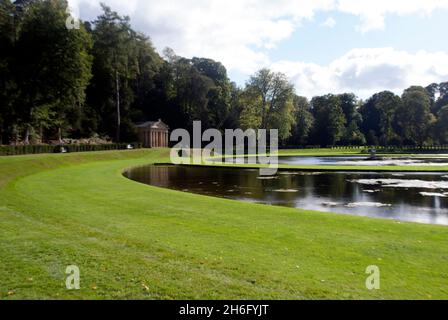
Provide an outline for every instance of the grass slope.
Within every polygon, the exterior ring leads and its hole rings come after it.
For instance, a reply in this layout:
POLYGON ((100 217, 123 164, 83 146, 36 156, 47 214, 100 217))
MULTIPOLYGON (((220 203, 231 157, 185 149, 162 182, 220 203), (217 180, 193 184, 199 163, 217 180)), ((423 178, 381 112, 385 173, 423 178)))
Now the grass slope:
POLYGON ((133 151, 0 158, 0 299, 216 299, 220 298, 247 299, 373 299, 409 299, 448 298, 448 227, 422 225, 243 203, 145 186, 126 179, 121 175, 122 169, 142 164, 168 161, 168 150, 141 150, 133 151), (65 290, 65 267, 74 264, 81 268, 81 291, 65 290), (371 292, 365 288, 366 268, 369 264, 381 267, 381 290, 371 292))

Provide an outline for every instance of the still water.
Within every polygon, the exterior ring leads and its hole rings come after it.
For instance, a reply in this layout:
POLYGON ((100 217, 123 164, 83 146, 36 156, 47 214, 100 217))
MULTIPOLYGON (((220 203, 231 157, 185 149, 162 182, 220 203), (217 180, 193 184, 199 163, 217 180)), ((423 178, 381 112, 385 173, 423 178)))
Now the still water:
POLYGON ((368 157, 357 156, 325 157, 309 157, 288 156, 284 157, 279 157, 279 164, 294 165, 330 165, 349 166, 353 165, 360 166, 448 166, 448 158, 439 157, 437 158, 417 158, 395 157, 397 158, 389 157, 381 158, 373 160, 368 157))
POLYGON ((401 174, 397 173, 359 173, 337 172, 332 173, 281 171, 275 177, 265 177, 259 176, 259 170, 247 169, 212 168, 180 166, 150 166, 133 168, 124 174, 132 180, 150 185, 188 192, 249 202, 338 213, 434 224, 448 225, 448 173, 401 174))

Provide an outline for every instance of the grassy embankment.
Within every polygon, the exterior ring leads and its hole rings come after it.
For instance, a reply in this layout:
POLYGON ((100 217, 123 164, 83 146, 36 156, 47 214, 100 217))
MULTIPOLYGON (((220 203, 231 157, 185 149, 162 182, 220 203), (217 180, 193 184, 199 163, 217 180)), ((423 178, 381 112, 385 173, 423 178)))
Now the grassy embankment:
POLYGON ((168 150, 140 150, 132 151, 0 158, 0 299, 107 299, 202 299, 206 298, 293 299, 403 298, 408 299, 448 298, 448 227, 422 225, 243 203, 145 186, 125 179, 121 174, 124 168, 142 164, 168 161, 168 150), (81 291, 65 290, 65 267, 74 264, 81 269, 81 291), (365 288, 366 268, 369 264, 381 267, 381 290, 371 292, 365 288))

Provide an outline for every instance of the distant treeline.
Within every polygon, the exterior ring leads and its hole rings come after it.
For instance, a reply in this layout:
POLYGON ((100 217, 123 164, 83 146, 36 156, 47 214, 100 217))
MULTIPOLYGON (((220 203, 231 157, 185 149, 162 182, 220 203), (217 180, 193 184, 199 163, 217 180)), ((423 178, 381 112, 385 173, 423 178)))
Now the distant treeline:
POLYGON ((134 123, 162 118, 171 128, 190 128, 194 120, 201 120, 203 129, 212 128, 222 129, 249 128, 278 129, 282 145, 304 146, 309 145, 415 145, 448 144, 448 82, 425 87, 412 87, 406 90, 401 97, 387 91, 379 93, 366 101, 360 101, 353 93, 314 97, 311 101, 297 95, 294 87, 283 74, 264 69, 257 72, 242 89, 230 81, 225 68, 221 63, 205 58, 188 59, 178 56, 170 49, 165 49, 162 57, 156 52, 148 36, 132 29, 129 17, 123 17, 104 5, 102 14, 94 21, 80 23, 80 28, 66 28, 70 18, 65 0, 0 0, 0 144, 21 144, 26 145, 66 138, 76 139, 94 136, 110 137, 116 142, 137 141, 134 123))

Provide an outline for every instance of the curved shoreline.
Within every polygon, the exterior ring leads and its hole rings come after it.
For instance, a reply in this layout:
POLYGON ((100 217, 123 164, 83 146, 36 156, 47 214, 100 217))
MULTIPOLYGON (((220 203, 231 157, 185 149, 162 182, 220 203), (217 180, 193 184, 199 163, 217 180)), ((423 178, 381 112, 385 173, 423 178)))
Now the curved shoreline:
MULTIPOLYGON (((382 166, 384 167, 376 166, 323 166, 315 165, 317 166, 285 165, 278 165, 278 171, 304 171, 327 172, 385 172, 408 173, 416 173, 420 172, 425 173, 448 173, 448 166, 439 167, 421 166, 382 166)), ((217 167, 235 169, 259 169, 267 166, 253 164, 181 164, 181 166, 190 166, 210 168, 217 167)), ((173 164, 164 163, 168 166, 173 164)))

